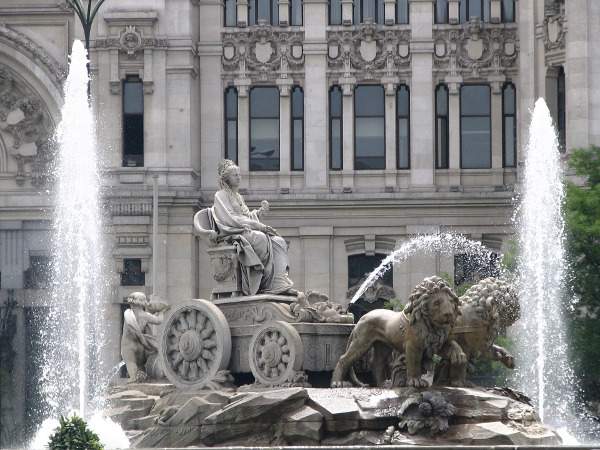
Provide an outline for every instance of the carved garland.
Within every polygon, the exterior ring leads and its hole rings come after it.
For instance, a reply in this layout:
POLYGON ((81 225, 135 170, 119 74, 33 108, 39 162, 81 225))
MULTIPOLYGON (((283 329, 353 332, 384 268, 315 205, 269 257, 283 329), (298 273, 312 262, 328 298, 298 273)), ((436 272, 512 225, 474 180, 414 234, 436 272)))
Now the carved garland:
POLYGON ((372 24, 365 24, 352 31, 336 31, 328 33, 328 64, 330 72, 347 77, 354 77, 358 79, 374 79, 382 76, 393 77, 398 70, 410 68, 410 49, 409 44, 411 35, 409 30, 384 30, 372 24))
POLYGON ((222 63, 226 77, 234 77, 256 81, 273 81, 278 78, 289 78, 287 76, 302 75, 304 64, 303 43, 304 33, 296 31, 277 31, 268 26, 261 25, 240 31, 222 33, 223 48, 222 63))
POLYGON ((136 26, 126 26, 120 33, 119 37, 113 37, 97 39, 93 42, 92 46, 95 48, 104 49, 117 49, 131 57, 133 57, 140 51, 147 48, 168 48, 168 39, 164 38, 145 37, 142 30, 138 30, 136 26))

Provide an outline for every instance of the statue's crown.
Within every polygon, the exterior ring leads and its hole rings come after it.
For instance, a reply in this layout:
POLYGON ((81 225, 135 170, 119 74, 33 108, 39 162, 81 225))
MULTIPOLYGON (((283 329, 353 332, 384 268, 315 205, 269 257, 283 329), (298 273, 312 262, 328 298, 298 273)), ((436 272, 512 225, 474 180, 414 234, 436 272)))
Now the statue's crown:
POLYGON ((233 161, 228 159, 224 159, 219 162, 218 167, 218 174, 219 178, 221 178, 232 168, 238 166, 233 161))

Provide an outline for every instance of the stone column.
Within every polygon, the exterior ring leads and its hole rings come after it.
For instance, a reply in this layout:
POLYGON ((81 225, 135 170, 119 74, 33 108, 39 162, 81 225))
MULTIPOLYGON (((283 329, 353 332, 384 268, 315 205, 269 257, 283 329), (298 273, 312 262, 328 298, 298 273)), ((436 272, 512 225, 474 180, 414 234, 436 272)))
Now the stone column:
POLYGON ((501 186, 504 184, 503 175, 503 131, 502 100, 502 95, 503 79, 491 81, 491 133, 492 145, 491 150, 492 186, 501 186))
MULTIPOLYGON (((341 0, 342 8, 342 24, 348 26, 353 24, 353 0, 341 0)), ((357 0, 355 1, 359 1, 361 0, 357 0)))
POLYGON ((460 170, 461 172, 460 161, 460 83, 456 82, 448 83, 449 102, 448 106, 449 138, 449 187, 459 187, 461 183, 460 170))
POLYGON ((397 155, 397 145, 396 140, 397 136, 396 129, 396 85, 397 80, 384 80, 388 82, 386 84, 383 79, 385 89, 385 153, 386 157, 385 176, 385 192, 394 192, 396 185, 397 155))
POLYGON ((432 37, 433 9, 433 0, 410 0, 410 19, 412 34, 410 49, 412 56, 412 66, 411 99, 419 99, 411 102, 411 161, 410 182, 412 187, 421 190, 434 190, 434 156, 435 152, 434 141, 434 116, 433 112, 434 100, 433 65, 433 53, 434 45, 432 37))
POLYGON ((304 176, 305 188, 312 191, 328 191, 327 114, 327 51, 326 30, 328 17, 327 10, 327 0, 304 0, 304 21, 305 39, 304 43, 305 65, 304 96, 306 100, 304 115, 305 123, 304 162, 304 176))
POLYGON ((249 183, 249 122, 250 118, 249 111, 249 90, 250 80, 246 79, 242 79, 240 80, 236 80, 235 84, 238 90, 238 164, 242 177, 240 188, 248 189, 249 183))
POLYGON ((290 140, 291 136, 290 132, 291 124, 291 100, 290 95, 291 87, 293 80, 286 78, 284 79, 278 79, 277 83, 279 87, 280 95, 280 110, 279 131, 280 135, 279 139, 280 143, 280 166, 279 179, 280 191, 289 193, 290 186, 291 156, 291 144, 290 140))
POLYGON ((352 78, 343 80, 342 88, 343 96, 343 117, 342 121, 343 135, 342 137, 343 141, 343 168, 342 172, 343 180, 343 188, 344 192, 352 192, 354 185, 354 96, 354 88, 356 80, 352 78))
POLYGON ((448 0, 449 15, 448 13, 448 15, 450 24, 458 24, 460 19, 460 0, 448 0))
POLYGON ((290 24, 289 9, 289 0, 278 0, 279 22, 280 26, 287 26, 290 24))
POLYGON ((246 27, 248 23, 248 0, 237 0, 237 23, 238 27, 246 27))
POLYGON ((386 25, 391 25, 395 24, 395 20, 396 10, 395 12, 396 5, 396 1, 394 0, 384 0, 384 20, 386 25))
POLYGON ((331 291, 331 281, 332 245, 333 226, 300 226, 298 235, 302 236, 302 241, 304 257, 304 286, 306 290, 315 290, 329 295, 331 291))

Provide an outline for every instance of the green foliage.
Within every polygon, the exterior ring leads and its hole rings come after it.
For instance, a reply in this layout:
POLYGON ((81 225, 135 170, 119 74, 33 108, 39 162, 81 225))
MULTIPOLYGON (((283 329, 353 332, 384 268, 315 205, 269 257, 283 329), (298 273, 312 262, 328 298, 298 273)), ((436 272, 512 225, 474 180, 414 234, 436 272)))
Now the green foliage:
MULTIPOLYGON (((481 380, 478 384, 498 386, 504 386, 508 385, 513 373, 512 369, 508 369, 500 362, 485 358, 478 358, 469 369, 469 376, 481 380)), ((514 344, 512 340, 506 336, 501 335, 496 338, 495 343, 496 344, 506 349, 511 353, 513 353, 514 344)))
POLYGON ((600 316, 600 147, 591 147, 587 149, 577 149, 570 155, 569 165, 584 184, 567 182, 566 190, 565 213, 568 233, 567 245, 572 279, 570 281, 575 296, 579 299, 570 322, 570 330, 576 372, 579 378, 583 380, 583 387, 588 397, 600 399, 600 327, 598 323, 600 316))
POLYGON ((49 446, 49 450, 105 450, 101 444, 99 438, 95 433, 88 429, 85 420, 75 415, 68 418, 60 416, 60 426, 56 429, 54 434, 50 437, 49 446))
POLYGON ((387 309, 399 312, 403 310, 405 306, 400 299, 396 298, 394 298, 384 302, 384 309, 387 309))

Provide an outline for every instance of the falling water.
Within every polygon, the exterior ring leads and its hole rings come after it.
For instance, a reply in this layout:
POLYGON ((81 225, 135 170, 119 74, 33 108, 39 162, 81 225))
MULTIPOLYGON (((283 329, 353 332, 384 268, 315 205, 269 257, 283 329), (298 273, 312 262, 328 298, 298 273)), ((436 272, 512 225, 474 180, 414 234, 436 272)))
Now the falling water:
POLYGON ((572 421, 575 403, 575 379, 568 361, 568 351, 565 327, 564 281, 566 266, 564 243, 564 222, 561 209, 564 197, 563 178, 556 134, 548 108, 544 100, 540 99, 536 102, 529 131, 529 141, 526 153, 521 203, 516 215, 517 226, 519 233, 519 259, 521 318, 514 328, 518 350, 517 379, 520 389, 531 396, 543 421, 556 426, 567 426, 572 421))
POLYGON ((469 256, 473 264, 478 267, 485 268, 492 266, 497 262, 494 253, 479 242, 471 240, 459 234, 447 233, 439 233, 437 234, 416 236, 406 241, 397 249, 384 258, 378 267, 371 272, 359 288, 349 303, 355 303, 370 286, 380 278, 395 264, 402 263, 408 258, 418 253, 431 255, 436 254, 448 255, 463 254, 469 256))
POLYGON ((61 112, 62 120, 55 135, 58 151, 52 176, 55 181, 55 201, 52 243, 52 287, 45 320, 40 333, 42 349, 41 374, 41 392, 43 399, 36 412, 45 419, 36 438, 43 441, 51 424, 61 415, 75 413, 94 422, 94 426, 102 435, 105 428, 115 428, 108 421, 93 414, 101 410, 107 371, 102 362, 103 329, 107 323, 103 306, 107 284, 103 269, 102 214, 100 203, 100 179, 95 138, 96 133, 94 118, 88 99, 87 88, 88 80, 86 51, 81 41, 74 41, 68 77, 64 89, 64 104, 61 112))

